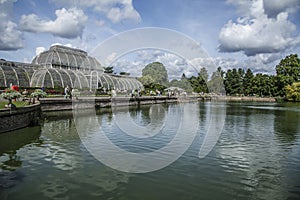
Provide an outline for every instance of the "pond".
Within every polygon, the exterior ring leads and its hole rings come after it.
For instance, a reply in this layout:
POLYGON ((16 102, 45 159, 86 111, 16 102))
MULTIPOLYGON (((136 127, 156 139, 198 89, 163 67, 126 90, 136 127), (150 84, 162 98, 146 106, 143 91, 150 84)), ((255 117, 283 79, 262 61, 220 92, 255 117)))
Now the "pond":
POLYGON ((283 104, 273 103, 242 103, 200 102, 194 103, 147 105, 137 107, 105 109, 97 110, 94 116, 88 113, 73 117, 72 112, 63 112, 47 113, 39 126, 27 128, 7 133, 0 134, 0 200, 33 199, 45 200, 52 199, 58 200, 89 199, 145 199, 296 199, 300 199, 300 104, 288 103, 283 104), (142 157, 132 163, 130 156, 143 155, 148 155, 161 149, 166 150, 152 157, 142 157), (116 152, 105 143, 106 139, 123 151, 116 152), (173 156, 175 161, 165 161, 173 156), (174 148, 163 148, 172 144, 174 148), (149 159, 147 162, 141 158, 149 159), (209 133, 214 136, 209 138, 209 133))

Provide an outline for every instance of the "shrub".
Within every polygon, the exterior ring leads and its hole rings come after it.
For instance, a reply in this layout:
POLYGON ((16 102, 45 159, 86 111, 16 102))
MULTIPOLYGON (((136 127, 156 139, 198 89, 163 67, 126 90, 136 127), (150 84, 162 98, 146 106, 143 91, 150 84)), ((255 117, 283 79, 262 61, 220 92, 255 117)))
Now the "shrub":
POLYGON ((32 94, 31 92, 31 96, 35 98, 39 98, 37 99, 42 98, 47 96, 47 93, 40 89, 36 89, 32 94))
POLYGON ((5 92, 1 93, 1 97, 10 101, 9 102, 11 105, 11 100, 13 99, 20 98, 22 96, 18 91, 10 89, 6 89, 5 92))

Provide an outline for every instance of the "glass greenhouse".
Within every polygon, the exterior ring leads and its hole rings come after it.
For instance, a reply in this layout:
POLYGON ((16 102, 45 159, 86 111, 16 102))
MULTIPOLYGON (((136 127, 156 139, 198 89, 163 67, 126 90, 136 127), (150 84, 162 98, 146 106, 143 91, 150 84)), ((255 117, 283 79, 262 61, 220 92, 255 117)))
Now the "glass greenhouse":
POLYGON ((31 64, 14 62, 10 62, 3 60, 0 61, 0 87, 9 87, 12 85, 16 85, 20 87, 59 88, 63 88, 67 86, 74 88, 95 90, 100 87, 105 88, 108 90, 114 89, 122 91, 128 90, 143 89, 143 86, 136 78, 124 76, 108 74, 104 73, 104 70, 100 63, 95 58, 88 56, 87 52, 77 49, 57 45, 50 48, 50 49, 42 53, 34 58, 31 64))
POLYGON ((55 45, 50 48, 50 49, 46 51, 41 53, 33 59, 32 64, 37 64, 43 67, 52 68, 62 68, 76 70, 94 70, 94 69, 103 71, 103 67, 101 65, 95 58, 88 56, 87 52, 83 51, 83 50, 66 47, 65 46, 55 45))
POLYGON ((92 71, 90 75, 90 79, 91 89, 97 89, 98 87, 102 87, 108 89, 108 90, 115 89, 125 91, 123 90, 128 90, 143 89, 143 86, 136 78, 119 76, 117 75, 113 75, 102 73, 100 73, 96 71, 92 71))
POLYGON ((33 70, 34 69, 30 70, 30 68, 26 69, 25 67, 17 66, 14 62, 10 62, 2 60, 0 62, 0 87, 9 87, 12 85, 17 85, 20 87, 29 87, 30 85, 30 78, 32 74, 33 70))
POLYGON ((33 75, 30 83, 31 87, 37 87, 54 88, 61 87, 63 88, 69 86, 73 88, 78 88, 80 89, 85 88, 89 88, 88 80, 86 76, 80 71, 67 70, 63 69, 49 68, 39 70, 35 71, 33 75))

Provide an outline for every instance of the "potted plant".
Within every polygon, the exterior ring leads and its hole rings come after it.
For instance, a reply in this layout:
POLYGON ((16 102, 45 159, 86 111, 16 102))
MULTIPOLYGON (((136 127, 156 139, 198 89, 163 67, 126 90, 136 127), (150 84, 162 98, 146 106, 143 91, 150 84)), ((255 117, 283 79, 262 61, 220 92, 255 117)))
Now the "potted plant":
POLYGON ((31 93, 32 98, 33 96, 33 103, 35 103, 35 99, 36 97, 38 101, 39 99, 40 98, 46 97, 46 95, 47 95, 45 91, 44 93, 44 91, 40 89, 36 89, 33 93, 31 93))
POLYGON ((20 98, 22 96, 18 91, 10 89, 6 89, 5 92, 1 93, 1 97, 8 100, 9 102, 7 106, 5 107, 11 107, 9 108, 16 107, 14 106, 16 105, 12 104, 12 100, 15 99, 20 98))

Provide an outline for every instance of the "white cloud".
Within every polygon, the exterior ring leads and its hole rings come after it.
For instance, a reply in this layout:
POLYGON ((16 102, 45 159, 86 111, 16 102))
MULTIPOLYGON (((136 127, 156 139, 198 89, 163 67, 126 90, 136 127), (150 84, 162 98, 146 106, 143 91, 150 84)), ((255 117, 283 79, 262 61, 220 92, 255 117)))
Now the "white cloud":
POLYGON ((141 18, 139 14, 134 8, 132 2, 132 0, 88 0, 90 1, 82 0, 75 0, 71 1, 67 0, 52 0, 53 3, 54 1, 57 5, 64 6, 75 6, 85 8, 93 8, 95 12, 99 12, 103 13, 106 17, 114 23, 118 23, 124 20, 131 20, 135 22, 140 22, 141 18))
POLYGON ((263 2, 265 13, 270 17, 275 17, 275 19, 277 15, 282 12, 294 12, 300 8, 300 1, 298 0, 264 0, 263 2))
MULTIPOLYGON (((291 13, 294 12, 300 8, 300 1, 298 0, 261 0, 262 6, 263 4, 264 13, 268 15, 268 17, 271 17, 276 18, 279 13, 283 12, 287 12, 291 13)), ((258 0, 227 0, 227 3, 231 4, 236 6, 238 14, 245 16, 249 16, 253 14, 251 9, 253 6, 257 1, 258 0)))
POLYGON ((258 61, 259 59, 261 63, 262 62, 264 64, 266 64, 273 63, 273 62, 278 60, 282 58, 282 54, 280 53, 273 53, 271 54, 258 54, 255 56, 258 61))
POLYGON ((216 72, 217 67, 220 66, 225 69, 228 67, 226 66, 234 66, 237 62, 236 60, 232 59, 226 59, 228 60, 221 58, 215 58, 209 57, 205 58, 201 57, 197 57, 199 58, 192 59, 190 63, 198 69, 199 72, 202 67, 203 69, 203 67, 207 69, 209 75, 211 75, 215 70, 216 72))
POLYGON ((111 63, 115 61, 117 54, 118 53, 114 52, 110 54, 106 59, 104 63, 106 65, 110 65, 111 63))
POLYGON ((30 32, 45 32, 50 33, 56 36, 59 36, 65 38, 72 38, 81 37, 82 35, 85 24, 88 18, 81 9, 73 8, 67 9, 63 8, 55 11, 57 17, 54 21, 50 20, 48 21, 40 19, 37 15, 33 14, 27 15, 22 15, 20 22, 20 26, 22 30, 30 32))
POLYGON ((267 64, 264 62, 264 58, 261 57, 261 55, 257 55, 255 56, 240 62, 239 66, 243 66, 240 68, 249 68, 255 73, 259 73, 274 74, 275 70, 275 65, 270 63, 267 64))
POLYGON ((137 77, 141 77, 142 73, 142 70, 145 66, 143 62, 131 61, 130 61, 125 58, 122 58, 117 60, 111 65, 115 67, 114 68, 115 72, 126 72, 130 73, 131 76, 137 77))
POLYGON ((147 65, 153 62, 160 62, 166 67, 168 74, 169 80, 176 79, 180 79, 183 73, 188 77, 198 74, 199 70, 190 65, 183 59, 173 54, 157 50, 143 50, 129 54, 114 61, 112 64, 117 72, 125 71, 130 73, 131 75, 139 77, 142 75, 142 69, 147 65))
POLYGON ((13 7, 13 2, 14 4, 15 0, 1 0, 0 3, 0 50, 16 50, 22 48, 23 48, 23 44, 21 36, 21 32, 18 30, 17 26, 14 22, 10 20, 12 18, 11 15, 13 7))
POLYGON ((100 20, 96 20, 95 23, 96 25, 101 27, 104 26, 105 22, 106 21, 100 20))
POLYGON ((140 16, 133 7, 131 1, 127 1, 127 2, 126 6, 119 8, 121 7, 114 7, 110 9, 107 13, 107 18, 111 20, 113 23, 117 23, 125 19, 128 19, 133 20, 139 22, 140 22, 140 16))
MULTIPOLYGON (((45 47, 36 47, 35 54, 35 56, 37 56, 41 53, 47 50, 45 47)), ((75 47, 71 44, 70 43, 66 44, 56 43, 54 43, 49 46, 51 47, 57 45, 65 46, 68 47, 73 48, 77 48, 75 47)))
POLYGON ((37 56, 41 53, 45 51, 47 49, 44 47, 36 47, 36 56, 37 56))
POLYGON ((148 64, 152 62, 159 62, 163 63, 166 68, 168 72, 169 80, 176 79, 180 79, 184 72, 187 77, 196 76, 202 67, 204 67, 207 69, 210 76, 219 66, 225 71, 229 69, 236 68, 241 68, 245 69, 250 68, 255 73, 265 73, 274 74, 276 65, 283 56, 280 53, 276 54, 258 54, 249 58, 245 60, 240 59, 216 57, 217 58, 208 57, 206 58, 200 57, 192 59, 189 64, 183 59, 173 54, 161 51, 148 50, 138 51, 138 52, 129 54, 126 56, 119 58, 112 63, 116 72, 122 72, 120 71, 129 72, 133 76, 140 77, 142 74, 142 69, 148 64))
POLYGON ((225 58, 221 57, 211 58, 198 58, 191 60, 192 64, 201 67, 205 67, 208 71, 210 76, 216 69, 216 67, 217 67, 221 66, 222 70, 227 71, 228 69, 239 68, 245 69, 245 70, 249 68, 255 73, 263 73, 274 74, 275 70, 276 62, 280 62, 278 60, 282 58, 282 54, 258 54, 255 56, 250 57, 247 59, 243 60, 239 60, 232 58, 225 58))
POLYGON ((65 44, 64 46, 72 48, 77 48, 72 45, 73 44, 67 43, 69 44, 65 44))
POLYGON ((49 46, 52 46, 50 47, 58 45, 72 48, 78 48, 69 43, 65 44, 63 44, 56 42, 57 43, 53 43, 49 46))
MULTIPOLYGON (((264 13, 263 2, 262 0, 256 0, 252 1, 246 1, 247 3, 251 2, 251 6, 248 7, 248 11, 245 11, 244 17, 237 18, 236 22, 230 21, 221 29, 219 36, 219 52, 236 52, 240 51, 244 52, 248 56, 253 56, 257 54, 266 53, 274 53, 283 52, 300 44, 299 40, 300 38, 299 36, 294 36, 294 32, 296 31, 296 25, 289 21, 287 12, 280 12, 276 18, 270 18, 264 13)), ((246 3, 240 5, 241 10, 246 9, 246 3)), ((236 1, 239 2, 246 2, 244 1, 236 1)))

